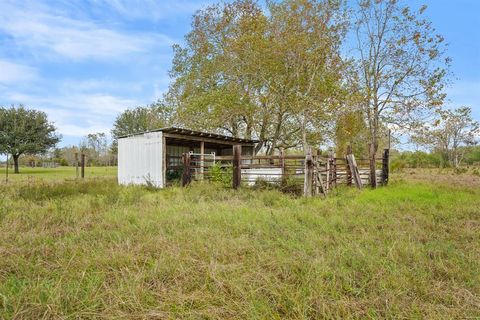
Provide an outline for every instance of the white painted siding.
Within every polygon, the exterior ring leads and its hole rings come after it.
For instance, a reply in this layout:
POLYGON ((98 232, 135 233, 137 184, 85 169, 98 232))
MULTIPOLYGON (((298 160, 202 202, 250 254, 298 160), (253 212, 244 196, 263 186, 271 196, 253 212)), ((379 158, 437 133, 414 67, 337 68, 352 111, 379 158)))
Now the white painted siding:
POLYGON ((280 181, 281 177, 282 169, 280 168, 253 168, 251 169, 242 169, 241 171, 243 180, 247 181, 247 185, 251 186, 255 185, 256 181, 260 180, 272 182, 280 181))
POLYGON ((152 132, 143 134, 119 139, 118 144, 118 180, 119 184, 126 185, 132 184, 141 185, 151 184, 160 188, 164 187, 163 174, 163 132, 152 132))

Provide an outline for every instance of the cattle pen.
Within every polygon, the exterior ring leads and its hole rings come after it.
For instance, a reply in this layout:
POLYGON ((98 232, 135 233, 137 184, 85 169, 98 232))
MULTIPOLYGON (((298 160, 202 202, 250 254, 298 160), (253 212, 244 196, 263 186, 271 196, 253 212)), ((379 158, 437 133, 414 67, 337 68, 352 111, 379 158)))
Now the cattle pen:
POLYGON ((187 186, 193 181, 199 180, 206 181, 222 180, 235 189, 242 185, 253 186, 261 183, 270 185, 289 186, 301 191, 305 196, 326 195, 339 185, 355 186, 359 188, 366 186, 386 185, 388 181, 389 150, 385 149, 381 158, 369 159, 355 158, 350 147, 344 157, 337 157, 332 151, 326 155, 307 147, 306 155, 288 154, 282 149, 275 155, 255 155, 255 145, 259 141, 172 127, 171 127, 123 137, 118 140, 118 182, 123 185, 140 184, 161 188, 180 182, 182 186, 187 186))
POLYGON ((188 186, 193 180, 218 180, 219 176, 231 181, 231 186, 236 189, 243 185, 252 186, 258 183, 276 184, 303 185, 303 195, 308 196, 320 195, 325 196, 333 189, 339 185, 353 186, 360 188, 367 186, 375 187, 379 185, 387 185, 389 177, 389 149, 385 149, 381 158, 375 158, 373 165, 371 159, 356 159, 350 148, 345 157, 336 157, 334 153, 329 153, 326 157, 319 152, 312 153, 310 148, 305 155, 286 155, 282 149, 278 155, 243 155, 241 145, 235 145, 233 149, 233 155, 210 157, 206 155, 191 153, 184 153, 182 157, 182 164, 176 168, 182 173, 182 186, 188 186), (370 170, 374 167, 375 171, 370 170))

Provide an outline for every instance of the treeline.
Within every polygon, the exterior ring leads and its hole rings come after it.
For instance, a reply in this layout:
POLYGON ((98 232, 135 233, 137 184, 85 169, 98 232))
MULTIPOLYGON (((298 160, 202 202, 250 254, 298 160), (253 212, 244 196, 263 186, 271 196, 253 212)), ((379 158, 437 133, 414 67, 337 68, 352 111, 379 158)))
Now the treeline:
MULTIPOLYGON (((111 147, 106 147, 105 138, 96 134, 83 147, 91 164, 106 164, 115 162, 116 142, 118 137, 168 126, 175 126, 260 140, 256 152, 272 154, 280 149, 306 151, 309 147, 335 150, 338 155, 344 154, 349 144, 358 155, 373 159, 379 150, 389 146, 389 131, 397 135, 408 135, 413 143, 435 154, 441 154, 443 160, 453 166, 459 166, 465 161, 460 150, 478 143, 479 125, 472 117, 470 107, 451 109, 444 105, 446 99, 445 88, 450 82, 450 59, 446 53, 445 40, 425 17, 426 6, 412 9, 399 0, 294 0, 268 1, 262 5, 252 0, 238 0, 233 2, 213 4, 198 12, 192 17, 191 31, 187 34, 183 45, 174 45, 170 88, 160 100, 149 105, 132 108, 118 115, 111 132, 113 139, 111 147)), ((45 124, 33 130, 25 122, 8 120, 16 117, 12 109, 1 108, 0 129, 7 134, 0 135, 0 152, 9 153, 17 164, 20 154, 41 154, 56 144, 58 138, 44 115, 35 111, 26 118, 45 124), (23 134, 25 130, 42 139, 34 139, 23 134)), ((63 159, 70 164, 73 151, 66 147, 61 152, 63 159)))
MULTIPOLYGON (((447 155, 437 151, 425 152, 427 151, 405 151, 401 152, 394 150, 391 153, 391 170, 396 171, 406 168, 441 168, 456 167, 449 159, 447 155)), ((464 147, 466 146, 459 148, 458 152, 461 154, 461 160, 456 166, 471 166, 480 167, 480 146, 472 146, 464 147)))
POLYGON ((85 161, 87 166, 113 166, 117 165, 117 156, 113 146, 105 133, 96 133, 85 136, 77 146, 70 146, 59 148, 54 147, 42 153, 33 154, 25 153, 19 160, 19 164, 24 166, 37 167, 68 166, 74 166, 80 162, 82 153, 85 155, 85 161))
POLYGON ((415 142, 432 151, 441 149, 450 156, 449 161, 455 166, 458 158, 454 153, 461 145, 474 145, 478 124, 472 119, 470 109, 448 110, 443 103, 446 97, 444 90, 450 79, 450 62, 443 39, 425 17, 426 6, 413 9, 396 0, 363 0, 348 4, 340 0, 289 0, 268 2, 263 6, 252 0, 238 0, 230 3, 217 3, 197 12, 193 17, 191 30, 185 37, 185 45, 175 45, 170 87, 162 99, 151 105, 128 110, 117 117, 112 134, 115 139, 123 135, 171 125, 258 139, 257 151, 271 154, 280 149, 333 148, 339 155, 344 154, 348 145, 364 157, 374 157, 378 150, 388 146, 389 132, 410 135, 415 142))

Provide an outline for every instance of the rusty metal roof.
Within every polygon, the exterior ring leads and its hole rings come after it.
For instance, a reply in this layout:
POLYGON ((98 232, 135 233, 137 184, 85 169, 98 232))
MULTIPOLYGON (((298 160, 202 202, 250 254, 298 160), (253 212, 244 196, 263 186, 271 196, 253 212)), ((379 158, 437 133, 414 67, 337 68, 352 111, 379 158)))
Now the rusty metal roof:
POLYGON ((254 144, 259 142, 258 140, 250 139, 237 138, 225 135, 197 131, 189 129, 174 127, 166 127, 134 134, 122 136, 118 139, 133 136, 140 135, 151 132, 162 132, 176 134, 184 136, 187 138, 190 136, 213 139, 218 140, 219 142, 223 141, 243 143, 249 143, 254 144))

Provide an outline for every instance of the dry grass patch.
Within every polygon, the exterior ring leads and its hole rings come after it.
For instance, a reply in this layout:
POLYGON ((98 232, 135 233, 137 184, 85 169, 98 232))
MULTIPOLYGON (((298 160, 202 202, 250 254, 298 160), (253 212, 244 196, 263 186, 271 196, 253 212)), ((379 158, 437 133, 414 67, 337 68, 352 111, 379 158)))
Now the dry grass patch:
POLYGON ((295 198, 272 190, 227 190, 211 184, 157 191, 139 187, 118 187, 113 179, 94 179, 78 184, 73 181, 61 182, 21 183, 1 187, 0 228, 0 318, 34 319, 45 318, 169 318, 250 319, 387 318, 453 318, 480 317, 480 247, 479 243, 480 219, 480 192, 478 188, 396 180, 389 187, 375 190, 342 189, 328 200, 295 198))

